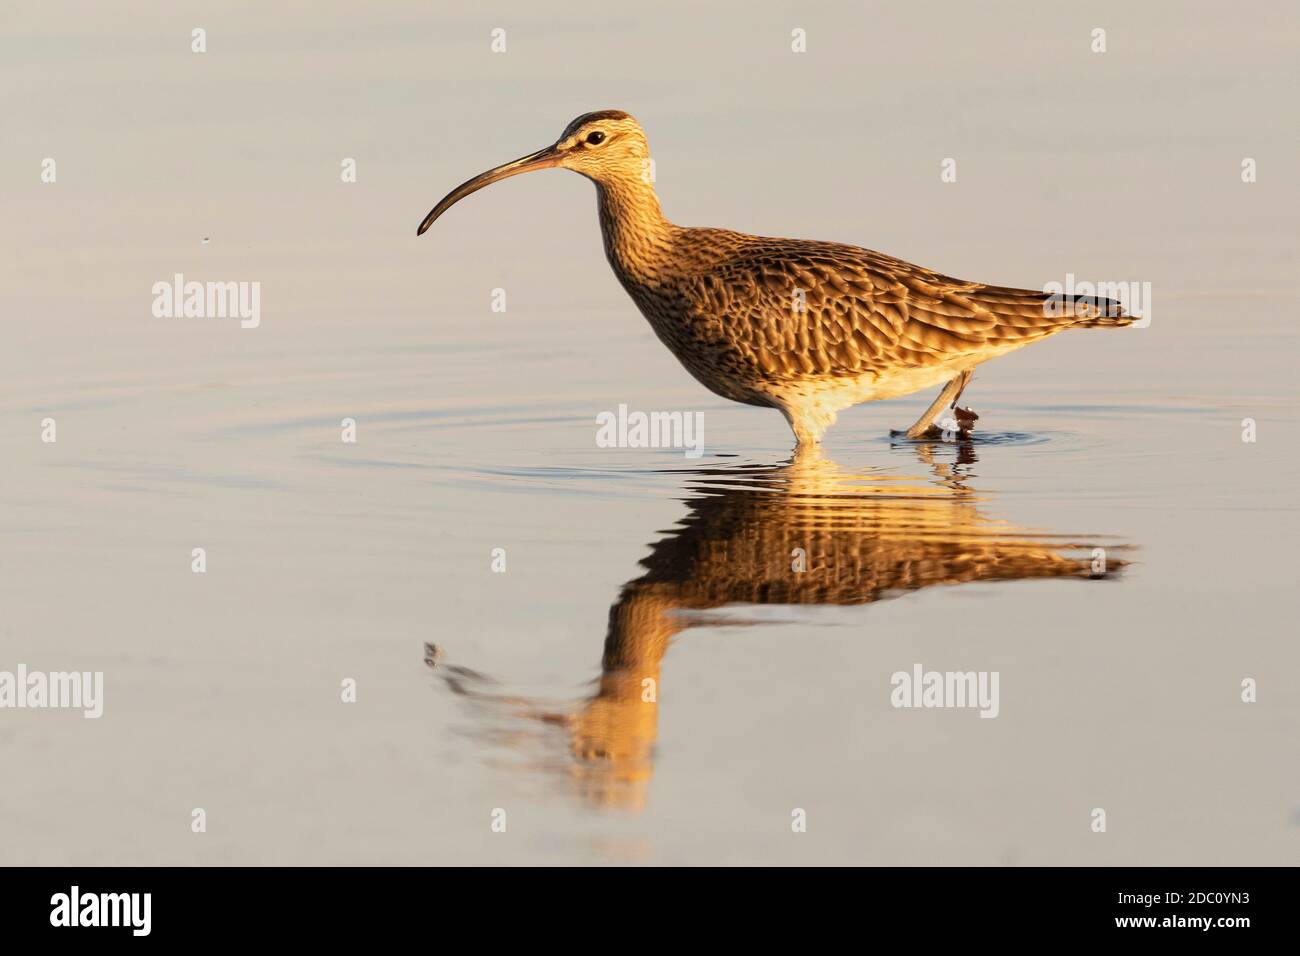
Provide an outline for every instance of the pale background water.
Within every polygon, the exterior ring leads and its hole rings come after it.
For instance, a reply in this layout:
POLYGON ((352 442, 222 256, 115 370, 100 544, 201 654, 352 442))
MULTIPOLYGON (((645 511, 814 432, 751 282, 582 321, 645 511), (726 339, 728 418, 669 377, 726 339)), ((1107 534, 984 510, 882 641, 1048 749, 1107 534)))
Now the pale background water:
POLYGON ((105 713, 0 710, 0 863, 1293 863, 1300 859, 1300 657, 1296 621, 1297 14, 1293 5, 997 3, 936 8, 902 2, 799 5, 440 4, 166 5, 25 4, 0 14, 3 340, 0 349, 0 669, 104 671, 105 713), (664 211, 677 222, 859 243, 959 276, 1028 288, 1077 276, 1152 283, 1150 328, 1065 334, 982 368, 967 394, 990 438, 967 446, 890 444, 932 396, 855 408, 829 433, 825 461, 769 472, 790 457, 790 432, 776 412, 731 405, 702 390, 658 343, 605 265, 590 184, 567 172, 521 177, 467 199, 417 241, 414 228, 434 202, 465 177, 549 143, 581 111, 626 108, 648 129, 664 211), (1000 716, 891 708, 889 676, 920 661, 927 669, 999 671, 1000 716), (595 447, 595 414, 618 407, 704 412, 707 454, 595 447), (190 279, 261 282, 262 323, 152 317, 150 286, 180 272, 190 279), (637 651, 633 688, 599 677, 607 632, 637 651), (1110 580, 1073 579, 1097 545, 1112 559, 1110 580), (790 580, 788 549, 811 540, 812 578, 790 580), (658 674, 658 705, 639 702, 640 674, 658 674), (193 27, 207 28, 208 53, 188 52, 193 27), (1108 30, 1108 53, 1089 52, 1091 28, 1108 30), (491 28, 507 29, 508 53, 490 53, 491 28), (939 182, 943 158, 958 159, 958 183, 939 182), (1259 182, 1241 183, 1242 157, 1258 160, 1259 182), (343 158, 357 158, 358 183, 339 182, 343 158), (790 53, 792 28, 807 29, 808 53, 790 53), (340 442, 342 418, 358 420, 358 443, 340 442), (57 160, 57 184, 39 182, 42 158, 57 160), (207 549, 207 574, 190 573, 193 547, 207 549), (1090 832, 1092 808, 1106 808, 1108 833, 1090 832), (506 548, 508 572, 490 572, 491 549, 506 548), (57 444, 39 441, 44 417, 57 419, 57 444), (1259 681, 1258 703, 1240 702, 1245 677, 1259 681), (507 289, 508 312, 489 310, 492 289, 507 289), (358 702, 340 702, 342 679, 358 681, 358 702), (207 811, 207 833, 190 832, 192 808, 207 811), (807 833, 791 833, 791 809, 807 811, 807 833))

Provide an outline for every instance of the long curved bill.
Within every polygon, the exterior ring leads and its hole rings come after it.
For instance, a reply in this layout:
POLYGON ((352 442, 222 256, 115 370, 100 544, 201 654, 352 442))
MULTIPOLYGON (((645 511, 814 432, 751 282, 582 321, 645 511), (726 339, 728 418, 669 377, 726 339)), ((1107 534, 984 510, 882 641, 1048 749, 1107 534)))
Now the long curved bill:
POLYGON ((435 206, 424 219, 417 230, 417 235, 423 235, 440 216, 453 205, 465 197, 489 185, 509 177, 535 170, 549 168, 558 165, 560 157, 553 144, 531 154, 483 173, 467 181, 454 189, 435 206))

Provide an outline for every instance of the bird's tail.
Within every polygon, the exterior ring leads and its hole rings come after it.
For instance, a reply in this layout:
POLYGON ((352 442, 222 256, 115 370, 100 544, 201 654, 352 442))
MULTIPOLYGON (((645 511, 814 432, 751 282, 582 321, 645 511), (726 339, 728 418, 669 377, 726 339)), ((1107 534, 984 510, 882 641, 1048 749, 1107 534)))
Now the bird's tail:
POLYGON ((1132 324, 1139 319, 1125 313, 1121 303, 1117 300, 1103 297, 1075 295, 1076 296, 1049 296, 1049 307, 1060 309, 1060 315, 1067 321, 1070 328, 1103 328, 1124 327, 1132 324))

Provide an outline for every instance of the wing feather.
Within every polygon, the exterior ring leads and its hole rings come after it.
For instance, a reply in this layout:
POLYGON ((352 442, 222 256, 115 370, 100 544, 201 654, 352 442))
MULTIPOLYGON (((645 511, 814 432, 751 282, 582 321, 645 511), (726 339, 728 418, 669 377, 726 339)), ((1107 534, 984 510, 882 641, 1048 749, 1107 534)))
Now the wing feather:
POLYGON ((696 322, 721 321, 718 346, 728 346, 771 376, 856 375, 886 367, 893 369, 920 368, 981 355, 1005 346, 1022 344, 1105 314, 1121 325, 1129 321, 1110 300, 1057 303, 1053 309, 1048 293, 963 281, 869 250, 839 244, 753 237, 716 230, 691 230, 709 234, 718 253, 701 261, 698 268, 680 279, 679 287, 696 322))

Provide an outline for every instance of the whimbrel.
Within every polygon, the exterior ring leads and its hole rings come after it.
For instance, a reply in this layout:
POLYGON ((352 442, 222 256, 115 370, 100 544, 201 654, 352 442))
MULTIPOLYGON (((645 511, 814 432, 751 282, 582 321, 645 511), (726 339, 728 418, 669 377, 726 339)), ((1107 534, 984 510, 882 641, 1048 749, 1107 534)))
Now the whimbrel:
MULTIPOLYGON (((663 217, 654 189, 648 142, 639 124, 625 111, 608 110, 583 114, 568 125, 556 143, 468 180, 441 199, 418 227, 421 235, 454 203, 489 184, 529 171, 559 167, 576 171, 595 182, 604 247, 613 271, 662 341, 695 378, 716 394, 741 403, 778 408, 788 421, 800 445, 819 442, 839 410, 864 402, 899 397, 946 382, 938 398, 906 433, 910 439, 933 435, 940 416, 957 401, 977 365, 1065 329, 1130 325, 1116 301, 1090 297, 1069 297, 958 280, 878 252, 840 243, 759 237, 721 229, 678 227, 663 217)), ((957 426, 964 433, 977 415, 959 408, 957 426)))

